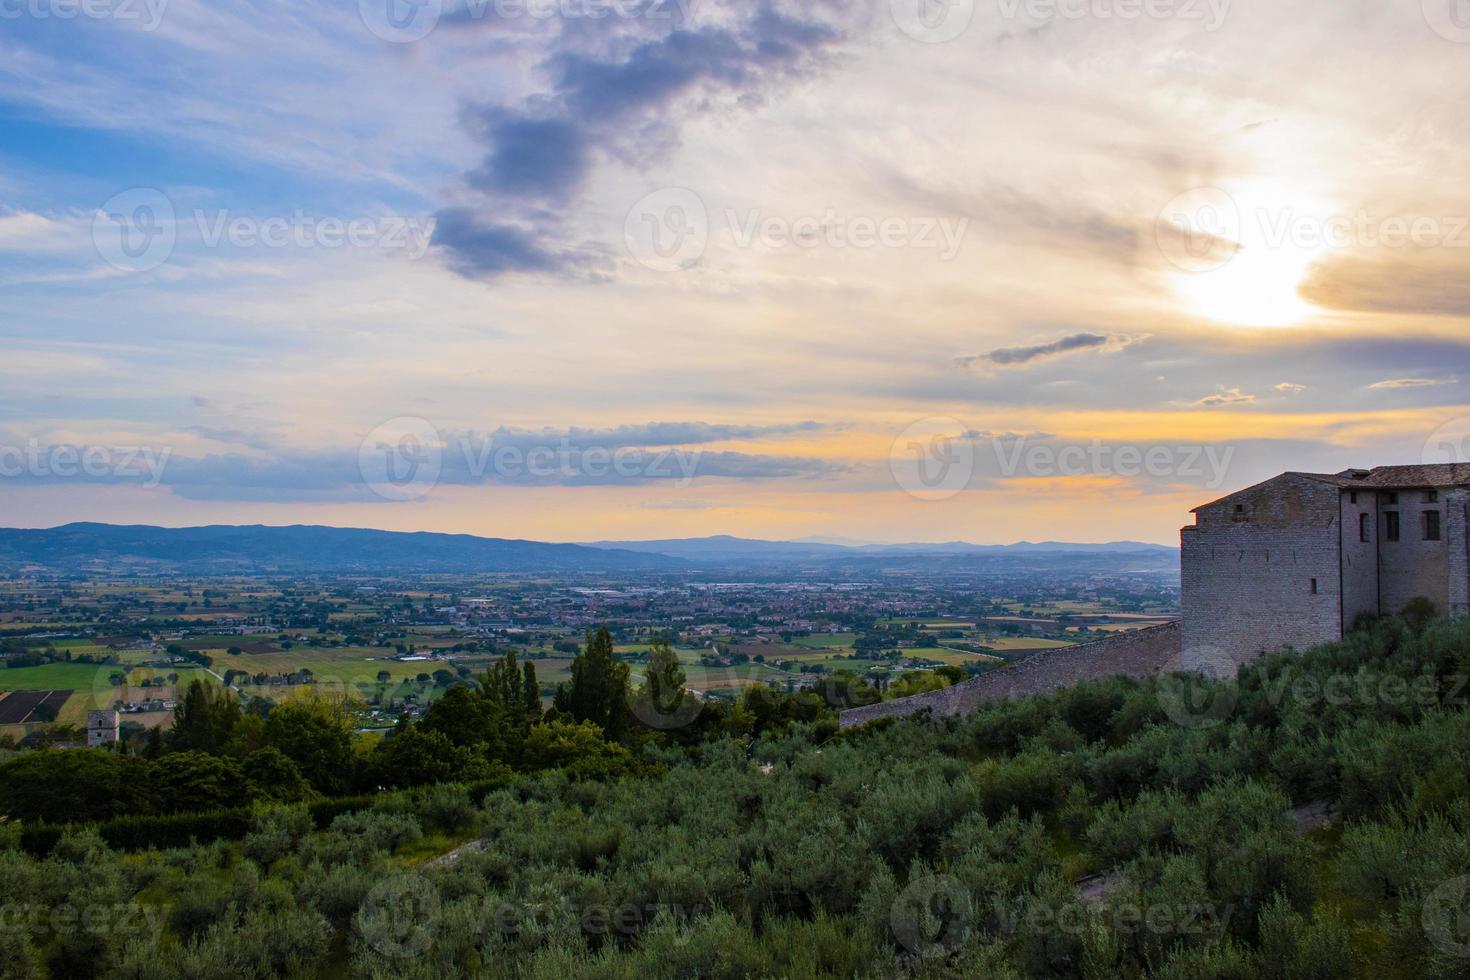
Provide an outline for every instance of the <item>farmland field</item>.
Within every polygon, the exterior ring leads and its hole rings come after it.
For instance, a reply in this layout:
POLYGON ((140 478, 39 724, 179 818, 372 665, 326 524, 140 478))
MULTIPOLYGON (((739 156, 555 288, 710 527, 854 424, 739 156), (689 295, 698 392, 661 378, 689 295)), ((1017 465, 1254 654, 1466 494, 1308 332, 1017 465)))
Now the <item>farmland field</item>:
POLYGON ((101 677, 104 687, 108 675, 121 667, 66 663, 53 663, 32 667, 7 668, 0 671, 0 691, 78 690, 91 691, 101 677))

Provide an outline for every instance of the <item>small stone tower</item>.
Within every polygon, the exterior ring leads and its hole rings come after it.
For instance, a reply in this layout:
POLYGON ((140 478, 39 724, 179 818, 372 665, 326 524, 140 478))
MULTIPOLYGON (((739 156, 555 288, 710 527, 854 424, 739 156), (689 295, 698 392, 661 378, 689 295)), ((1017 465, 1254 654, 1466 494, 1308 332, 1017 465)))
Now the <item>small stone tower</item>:
POLYGON ((90 749, 119 741, 119 713, 115 710, 94 710, 89 713, 87 727, 87 744, 90 749))

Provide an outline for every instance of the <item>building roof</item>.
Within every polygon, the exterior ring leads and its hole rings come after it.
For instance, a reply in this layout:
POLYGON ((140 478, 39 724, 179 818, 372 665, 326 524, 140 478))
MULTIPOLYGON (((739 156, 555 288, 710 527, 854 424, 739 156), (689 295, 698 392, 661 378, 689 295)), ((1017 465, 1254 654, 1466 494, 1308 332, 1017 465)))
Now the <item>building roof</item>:
POLYGON ((1429 489, 1470 486, 1470 463, 1378 466, 1370 470, 1345 470, 1336 474, 1325 474, 1289 471, 1266 481, 1234 492, 1192 509, 1192 513, 1220 504, 1285 477, 1293 477, 1327 483, 1344 489, 1395 490, 1429 489))
POLYGON ((1396 490, 1401 489, 1421 489, 1470 486, 1470 463, 1447 463, 1375 467, 1370 470, 1346 470, 1337 474, 1299 474, 1350 489, 1359 488, 1396 490))

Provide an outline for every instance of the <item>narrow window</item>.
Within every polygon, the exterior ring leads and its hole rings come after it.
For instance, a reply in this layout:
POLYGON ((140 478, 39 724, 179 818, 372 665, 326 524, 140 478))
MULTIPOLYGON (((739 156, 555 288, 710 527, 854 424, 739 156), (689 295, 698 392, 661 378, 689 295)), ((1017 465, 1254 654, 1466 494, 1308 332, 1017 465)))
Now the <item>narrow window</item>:
POLYGON ((1357 495, 1356 491, 1351 491, 1349 494, 1349 501, 1352 505, 1357 503, 1357 495))
POLYGON ((1425 503, 1437 503, 1439 500, 1439 496, 1437 490, 1430 490, 1425 493, 1425 503))
POLYGON ((1423 519, 1424 541, 1441 541, 1441 513, 1436 510, 1423 512, 1423 519))
POLYGON ((1311 580, 1311 594, 1315 595, 1319 594, 1318 579, 1313 577, 1311 580))
POLYGON ((1365 543, 1370 542, 1370 538, 1369 515, 1365 513, 1359 515, 1360 519, 1360 541, 1365 543))
POLYGON ((1387 494, 1387 504, 1392 505, 1398 505, 1398 494, 1395 492, 1387 494))
POLYGON ((1396 511, 1384 511, 1384 541, 1395 542, 1400 541, 1400 514, 1396 511))

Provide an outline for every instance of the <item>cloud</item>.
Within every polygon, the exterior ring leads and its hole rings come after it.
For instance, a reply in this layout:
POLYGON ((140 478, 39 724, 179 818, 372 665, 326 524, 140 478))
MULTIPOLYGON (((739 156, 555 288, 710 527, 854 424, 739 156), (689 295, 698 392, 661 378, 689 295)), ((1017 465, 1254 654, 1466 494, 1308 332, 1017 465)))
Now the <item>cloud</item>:
MULTIPOLYGON (((716 424, 704 422, 655 422, 603 428, 525 429, 502 427, 491 432, 486 438, 493 440, 496 446, 514 446, 524 449, 537 447, 566 445, 577 450, 593 448, 614 449, 701 445, 732 441, 748 441, 771 437, 817 432, 833 428, 826 424, 808 420, 803 422, 761 425, 716 424)), ((469 433, 457 438, 480 438, 475 433, 469 433)))
POLYGON ((494 146, 481 167, 467 175, 468 182, 478 189, 496 195, 518 195, 557 200, 576 190, 581 184, 591 165, 588 133, 570 120, 522 118, 497 107, 480 107, 472 113, 480 122, 480 136, 494 146))
POLYGON ((0 213, 0 251, 43 250, 61 247, 69 244, 74 236, 73 227, 28 211, 13 211, 8 213, 0 213))
POLYGON ((1198 407, 1215 407, 1229 405, 1250 403, 1255 401, 1255 395, 1245 393, 1238 387, 1227 388, 1223 386, 1218 386, 1219 392, 1200 399, 1193 404, 1198 407))
POLYGON ((510 272, 571 273, 577 271, 596 279, 602 264, 596 254, 569 248, 543 246, 535 233, 527 229, 498 221, 465 208, 450 208, 438 212, 430 245, 446 253, 450 268, 466 278, 491 278, 510 272))
POLYGON ((1301 297, 1312 304, 1329 309, 1387 314, 1407 314, 1461 317, 1470 316, 1470 278, 1465 277, 1463 262, 1467 251, 1463 247, 1418 248, 1384 259, 1355 256, 1334 257, 1316 265, 1300 288, 1301 297))
POLYGON ((1368 389, 1403 389, 1429 387, 1459 383, 1457 379, 1399 378, 1398 378, 1381 381, 1368 385, 1368 389))
POLYGON ((551 90, 525 99, 517 106, 486 104, 471 107, 464 113, 469 134, 489 148, 481 165, 465 175, 468 186, 490 197, 486 210, 502 217, 471 222, 462 207, 441 213, 452 225, 433 238, 450 256, 450 268, 468 278, 493 278, 508 272, 571 272, 577 264, 566 261, 568 231, 559 220, 542 216, 528 228, 505 221, 507 211, 520 216, 529 202, 558 214, 568 211, 598 165, 611 159, 640 168, 678 147, 683 117, 707 112, 728 97, 741 106, 758 102, 783 82, 815 70, 846 33, 839 21, 820 20, 821 5, 788 14, 774 1, 722 4, 715 19, 691 28, 681 14, 670 19, 632 18, 633 29, 654 35, 632 40, 615 30, 587 48, 585 32, 567 27, 541 65, 551 79, 551 90))
POLYGON ((1023 365, 1037 360, 1085 350, 1118 350, 1132 342, 1131 338, 1084 332, 1068 336, 1046 344, 998 349, 982 355, 975 355, 958 358, 957 363, 966 368, 983 361, 1002 366, 1023 365))
POLYGON ((1274 385, 1274 390, 1284 393, 1291 394, 1299 394, 1305 391, 1307 386, 1301 384, 1289 382, 1282 382, 1274 385))

